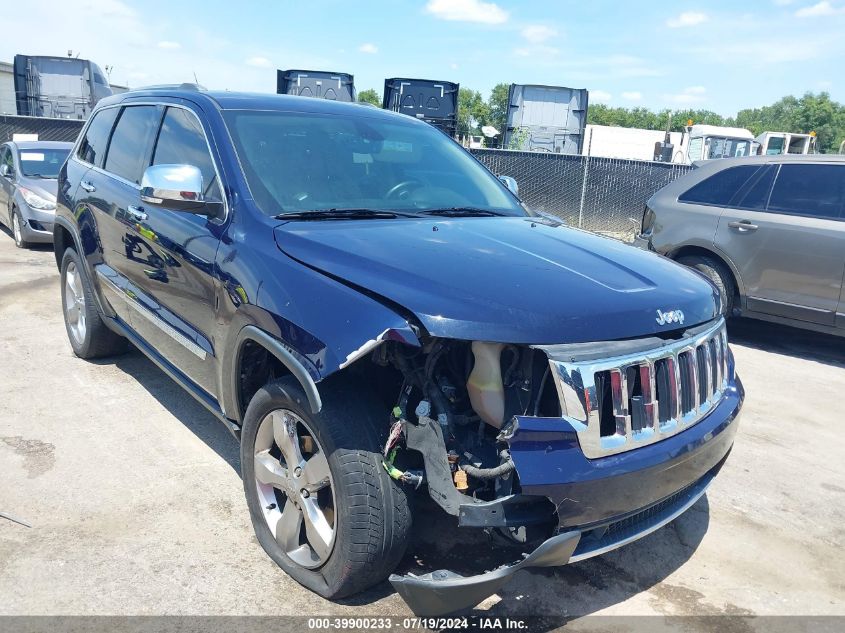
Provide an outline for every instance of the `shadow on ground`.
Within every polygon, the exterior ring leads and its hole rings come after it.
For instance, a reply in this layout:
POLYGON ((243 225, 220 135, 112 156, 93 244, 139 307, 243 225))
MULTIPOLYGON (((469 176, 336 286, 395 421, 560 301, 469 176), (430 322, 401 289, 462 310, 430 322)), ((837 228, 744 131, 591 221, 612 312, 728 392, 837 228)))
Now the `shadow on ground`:
POLYGON ((820 362, 839 367, 845 367, 845 337, 819 333, 794 327, 749 319, 735 318, 728 321, 728 331, 730 343, 774 353, 820 362))
MULTIPOLYGON (((705 496, 691 509, 668 526, 637 542, 610 554, 563 567, 519 571, 499 594, 500 600, 485 610, 475 609, 465 613, 495 617, 532 617, 532 629, 553 630, 571 619, 592 613, 626 600, 658 584, 687 560, 698 546, 707 530, 709 519, 709 507, 705 496)), ((478 574, 519 559, 519 552, 505 548, 482 531, 459 529, 455 519, 444 514, 425 494, 416 499, 415 520, 411 544, 396 573, 422 574, 437 569, 450 569, 464 575, 478 574)), ((240 474, 239 446, 225 426, 137 350, 133 350, 124 356, 98 361, 103 364, 112 364, 133 377, 182 424, 192 432, 240 474)), ((391 585, 385 581, 369 590, 340 602, 349 605, 367 605, 394 594, 391 585)), ((672 600, 672 595, 660 595, 661 600, 672 600)), ((681 595, 679 599, 689 602, 689 596, 681 595)))
POLYGON ((132 347, 130 352, 121 356, 94 361, 95 363, 113 365, 131 376, 139 383, 180 422, 216 453, 240 475, 239 443, 220 421, 138 350, 132 347))

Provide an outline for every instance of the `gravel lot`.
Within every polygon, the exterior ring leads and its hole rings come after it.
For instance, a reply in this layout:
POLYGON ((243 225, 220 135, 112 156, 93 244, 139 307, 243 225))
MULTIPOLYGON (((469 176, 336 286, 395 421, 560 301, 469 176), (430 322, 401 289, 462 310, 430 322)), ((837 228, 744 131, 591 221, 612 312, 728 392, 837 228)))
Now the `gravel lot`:
MULTIPOLYGON (((237 443, 219 423, 138 352, 93 364, 72 355, 60 313, 59 280, 51 249, 17 250, 8 234, 0 235, 0 510, 32 523, 31 529, 0 518, 0 614, 207 614, 277 614, 406 615, 409 611, 387 583, 342 604, 327 602, 295 584, 265 556, 253 536, 240 482, 237 443)), ((845 340, 741 320, 729 326, 733 348, 748 395, 733 454, 705 498, 677 521, 633 545, 600 558, 557 569, 520 572, 499 596, 487 600, 476 612, 500 616, 545 615, 558 624, 588 614, 731 615, 845 615, 845 459, 842 410, 845 393, 845 340)), ((460 560, 475 542, 460 541, 448 524, 423 518, 414 526, 417 539, 402 567, 412 570, 416 558, 460 560)))

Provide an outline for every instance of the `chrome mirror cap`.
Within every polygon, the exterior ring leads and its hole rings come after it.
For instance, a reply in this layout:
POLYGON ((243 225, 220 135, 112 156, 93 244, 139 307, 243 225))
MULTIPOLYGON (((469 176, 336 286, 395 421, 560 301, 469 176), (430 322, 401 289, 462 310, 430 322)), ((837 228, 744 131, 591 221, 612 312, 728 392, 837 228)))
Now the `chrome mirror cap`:
POLYGON ((140 197, 143 202, 187 210, 195 209, 204 203, 202 173, 197 167, 185 164, 163 164, 147 167, 142 177, 140 197))
POLYGON ((8 165, 4 163, 4 164, 0 165, 0 176, 6 177, 7 178, 11 177, 12 172, 8 165))
POLYGON ((513 177, 504 175, 499 177, 499 179, 514 195, 519 196, 519 188, 517 182, 513 177))

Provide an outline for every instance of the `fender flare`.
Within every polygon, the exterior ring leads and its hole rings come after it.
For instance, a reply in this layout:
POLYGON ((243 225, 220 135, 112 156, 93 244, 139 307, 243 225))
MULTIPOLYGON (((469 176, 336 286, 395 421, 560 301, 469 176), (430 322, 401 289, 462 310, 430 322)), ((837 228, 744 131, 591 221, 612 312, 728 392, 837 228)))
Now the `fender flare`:
POLYGON ((253 325, 246 325, 239 331, 235 344, 235 353, 232 360, 233 364, 229 373, 231 377, 231 387, 236 403, 237 411, 241 410, 239 379, 238 371, 243 345, 247 340, 251 340, 261 345, 266 349, 285 366, 298 381, 304 390, 313 413, 318 413, 322 407, 321 395, 314 380, 306 368, 286 347, 283 342, 264 331, 253 325))
POLYGON ((56 227, 60 226, 70 234, 73 241, 73 246, 83 263, 82 270, 82 274, 86 277, 89 287, 94 291, 93 293, 100 314, 109 317, 114 316, 114 311, 105 309, 107 304, 103 301, 91 275, 88 268, 88 262, 81 244, 81 241, 75 226, 64 217, 57 215, 54 221, 53 237, 54 239, 54 250, 57 266, 61 272, 62 261, 63 253, 56 252, 55 247, 57 243, 56 238, 56 227))

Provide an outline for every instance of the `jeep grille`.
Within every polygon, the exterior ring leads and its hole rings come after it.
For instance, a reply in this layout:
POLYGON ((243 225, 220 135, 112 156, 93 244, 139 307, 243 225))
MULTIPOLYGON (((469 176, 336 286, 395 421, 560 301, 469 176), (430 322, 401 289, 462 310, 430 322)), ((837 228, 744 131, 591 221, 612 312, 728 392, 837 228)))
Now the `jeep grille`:
POLYGON ((724 320, 720 319, 714 326, 695 335, 664 342, 653 349, 605 359, 582 361, 566 361, 557 356, 550 360, 564 417, 576 428, 581 447, 586 457, 596 458, 623 452, 670 437, 698 422, 710 412, 722 398, 729 379, 728 347, 724 320))

